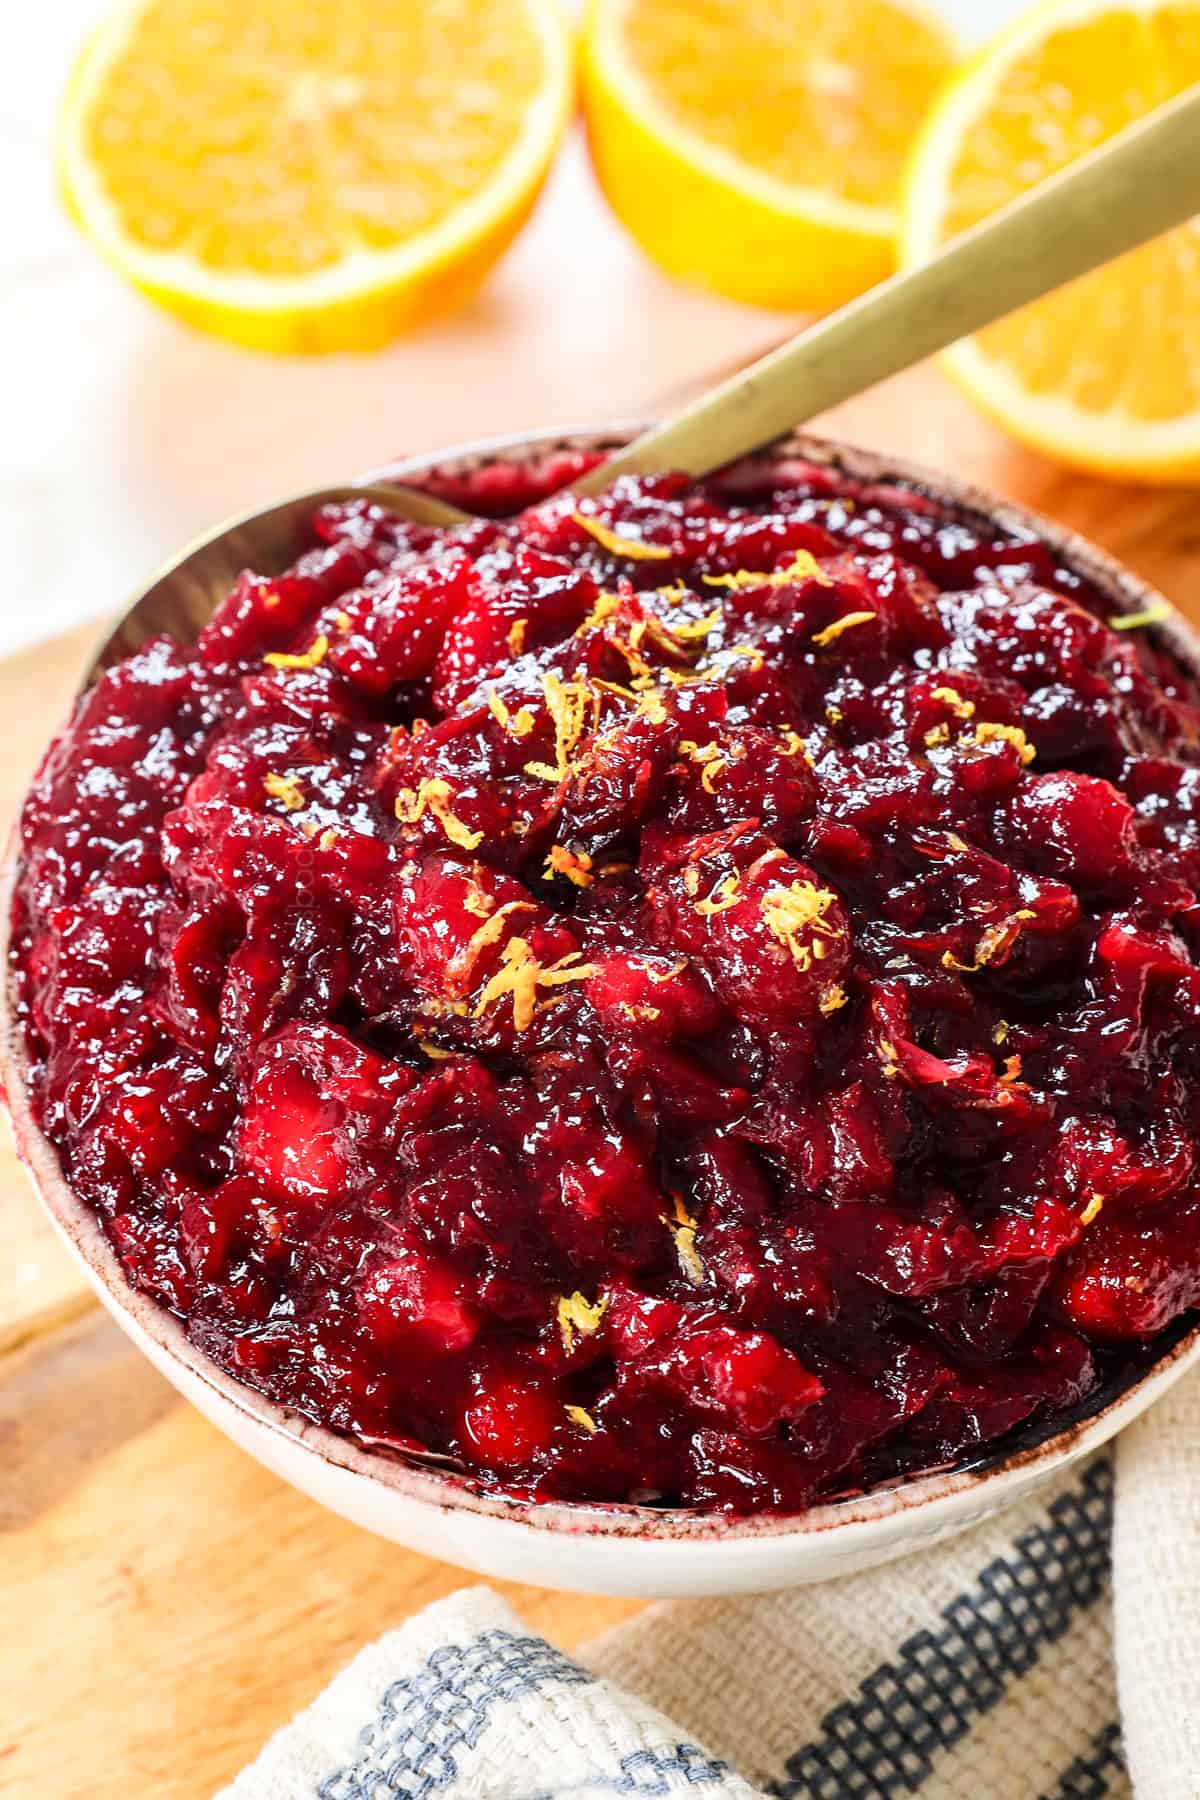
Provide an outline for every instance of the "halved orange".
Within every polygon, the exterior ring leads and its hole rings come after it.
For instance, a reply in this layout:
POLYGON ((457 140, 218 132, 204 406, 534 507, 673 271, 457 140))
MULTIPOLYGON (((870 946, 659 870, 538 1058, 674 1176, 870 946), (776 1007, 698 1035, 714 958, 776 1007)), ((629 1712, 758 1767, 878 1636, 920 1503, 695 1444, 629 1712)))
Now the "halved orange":
POLYGON ((909 0, 593 0, 584 34, 582 73, 591 148, 599 179, 616 213, 647 252, 671 272, 744 301, 793 310, 836 305, 889 272, 893 262, 897 198, 904 160, 919 120, 954 63, 953 46, 941 21, 909 0))
POLYGON ((70 208, 99 249, 127 279, 193 323, 249 345, 291 351, 371 348, 410 324, 462 300, 511 240, 538 194, 572 103, 571 39, 557 0, 128 0, 98 29, 76 64, 61 110, 58 162, 70 208))
MULTIPOLYGON (((1200 478, 1200 221, 1193 221, 954 346, 944 356, 945 367, 977 404, 1019 439, 1078 468, 1167 483, 1200 478)), ((940 100, 916 144, 906 184, 901 249, 906 264, 924 260, 937 246, 1200 78, 1200 0, 1041 0, 964 70, 940 100)))

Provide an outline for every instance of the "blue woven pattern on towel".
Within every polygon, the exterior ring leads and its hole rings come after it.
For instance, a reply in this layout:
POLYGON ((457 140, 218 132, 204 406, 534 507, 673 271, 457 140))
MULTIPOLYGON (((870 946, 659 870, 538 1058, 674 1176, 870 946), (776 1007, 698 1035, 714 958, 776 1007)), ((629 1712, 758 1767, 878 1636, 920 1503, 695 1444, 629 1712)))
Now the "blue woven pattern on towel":
POLYGON ((1048 1522, 1022 1533, 1009 1552, 981 1571, 977 1586, 943 1609, 944 1628, 915 1634, 861 1684, 857 1694, 828 1712, 819 1736, 787 1759, 785 1777, 769 1790, 783 1800, 889 1800, 890 1796, 916 1792, 933 1768, 935 1755, 961 1741, 972 1727, 1037 1660, 1043 1648, 1063 1635, 1076 1615, 1099 1599, 1108 1578, 1113 1479, 1108 1460, 1088 1468, 1080 1484, 1051 1504, 1048 1522))
POLYGON ((1091 1748, 1068 1767, 1053 1790, 1042 1800, 1105 1800, 1113 1779, 1124 1770, 1120 1723, 1115 1721, 1096 1735, 1091 1748))
POLYGON ((394 1795, 416 1800, 450 1786, 458 1774, 456 1754, 473 1748, 497 1707, 551 1684, 583 1685, 593 1678, 540 1638, 494 1629, 464 1646, 448 1645, 434 1652, 418 1675, 397 1681, 387 1690, 377 1717, 363 1730, 355 1763, 330 1776, 319 1788, 320 1800, 391 1800, 394 1795))
MULTIPOLYGON (((667 1750, 640 1749, 622 1758, 615 1774, 589 1776, 582 1785, 590 1795, 601 1793, 630 1796, 635 1800, 678 1793, 681 1784, 686 1788, 718 1784, 729 1771, 724 1762, 710 1758, 695 1744, 680 1743, 667 1750)), ((559 1785, 539 1793, 522 1796, 520 1800, 563 1800, 578 1788, 559 1785)))

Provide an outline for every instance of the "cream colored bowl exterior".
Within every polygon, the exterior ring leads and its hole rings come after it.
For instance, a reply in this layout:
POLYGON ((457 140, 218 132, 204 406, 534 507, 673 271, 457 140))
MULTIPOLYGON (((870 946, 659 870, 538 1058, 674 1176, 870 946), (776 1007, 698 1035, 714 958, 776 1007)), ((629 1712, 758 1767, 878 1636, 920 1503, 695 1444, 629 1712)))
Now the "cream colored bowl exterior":
MULTIPOLYGON (((371 1452, 298 1417, 229 1377, 191 1344, 175 1318, 129 1286, 96 1219, 64 1182, 56 1154, 32 1118, 26 1089, 24 1051, 9 1004, 0 1020, 0 1057, 16 1146, 57 1229, 118 1324, 177 1389, 222 1431, 280 1477, 350 1521, 412 1549, 494 1577, 581 1591, 649 1596, 707 1595, 776 1589, 853 1573, 942 1540, 1014 1501, 1100 1444, 1145 1409, 1200 1357, 1199 1326, 1102 1410, 1035 1447, 970 1470, 929 1475, 862 1497, 811 1509, 800 1516, 728 1520, 681 1511, 526 1503, 481 1492, 453 1473, 371 1452)), ((1115 610, 1138 610, 1160 598, 1095 548, 1051 523, 926 470, 799 435, 774 452, 831 462, 867 479, 913 482, 953 507, 1015 526, 1032 526, 1110 595, 1115 610)), ((525 458, 577 446, 609 447, 627 437, 629 427, 597 432, 534 434, 475 445, 394 466, 390 472, 416 478, 436 469, 452 473, 497 458, 525 458)), ((1163 629, 1179 655, 1200 668, 1200 647, 1183 621, 1174 616, 1163 629)), ((0 889, 5 953, 15 853, 0 889)))

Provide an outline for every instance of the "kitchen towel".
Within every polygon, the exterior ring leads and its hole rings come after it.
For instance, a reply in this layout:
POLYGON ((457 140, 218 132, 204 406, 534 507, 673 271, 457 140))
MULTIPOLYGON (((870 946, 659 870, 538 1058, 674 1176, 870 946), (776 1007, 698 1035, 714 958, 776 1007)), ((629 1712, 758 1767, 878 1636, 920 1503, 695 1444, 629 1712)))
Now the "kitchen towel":
POLYGON ((1191 1800, 1200 1798, 1200 1373, 1182 1382, 1108 1450, 1068 1469, 1029 1499, 948 1543, 864 1574, 774 1595, 657 1604, 570 1658, 527 1630, 499 1597, 477 1586, 448 1597, 369 1646, 224 1792, 223 1800, 537 1800, 689 1795, 695 1800, 749 1800, 763 1792, 793 1800, 883 1800, 912 1793, 933 1800, 1191 1800))

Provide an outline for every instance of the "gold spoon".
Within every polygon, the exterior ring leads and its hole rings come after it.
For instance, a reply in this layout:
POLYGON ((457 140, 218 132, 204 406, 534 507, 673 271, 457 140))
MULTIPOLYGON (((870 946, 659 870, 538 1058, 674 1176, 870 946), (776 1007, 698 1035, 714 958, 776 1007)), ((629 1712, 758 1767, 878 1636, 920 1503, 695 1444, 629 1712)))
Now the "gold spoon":
MULTIPOLYGON (((635 438, 574 486, 580 496, 595 495, 621 472, 650 473, 674 468, 699 476, 766 445, 783 432, 1012 311, 1200 213, 1200 89, 1198 84, 954 240, 928 263, 887 280, 726 381, 672 419, 635 438)), ((158 631, 193 638, 244 567, 270 577, 294 561, 308 518, 324 501, 373 498, 410 521, 450 527, 472 516, 418 488, 375 484, 315 490, 234 519, 188 547, 156 576, 126 612, 87 672, 84 684, 158 631)))
POLYGON ((952 241, 927 263, 889 278, 721 384, 671 419, 639 436, 574 485, 580 495, 596 495, 623 471, 648 474, 672 469, 700 477, 765 445, 787 430, 1200 213, 1200 84, 1195 85, 952 241))

